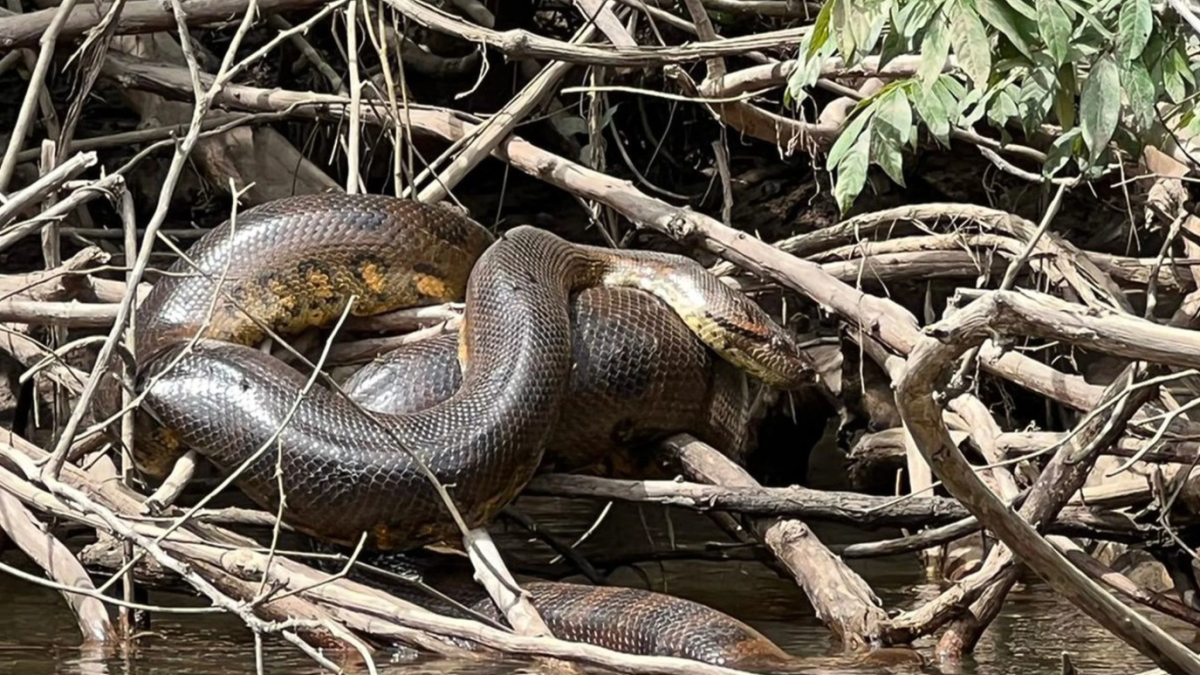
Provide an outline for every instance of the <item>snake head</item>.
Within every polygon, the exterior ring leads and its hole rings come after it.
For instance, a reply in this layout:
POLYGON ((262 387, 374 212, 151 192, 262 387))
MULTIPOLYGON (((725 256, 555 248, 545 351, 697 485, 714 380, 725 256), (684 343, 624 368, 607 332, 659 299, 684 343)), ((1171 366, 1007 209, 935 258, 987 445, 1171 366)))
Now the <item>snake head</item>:
POLYGON ((720 355, 747 372, 772 387, 788 390, 815 383, 817 379, 815 366, 787 329, 773 320, 763 308, 740 293, 732 291, 720 295, 725 301, 720 306, 705 311, 704 325, 697 326, 697 333, 720 355))
POLYGON ((816 383, 817 375, 815 367, 808 355, 801 349, 795 340, 785 328, 766 317, 767 324, 758 324, 759 329, 764 329, 761 337, 746 340, 745 352, 753 365, 746 367, 751 373, 769 385, 780 389, 789 390, 816 383))

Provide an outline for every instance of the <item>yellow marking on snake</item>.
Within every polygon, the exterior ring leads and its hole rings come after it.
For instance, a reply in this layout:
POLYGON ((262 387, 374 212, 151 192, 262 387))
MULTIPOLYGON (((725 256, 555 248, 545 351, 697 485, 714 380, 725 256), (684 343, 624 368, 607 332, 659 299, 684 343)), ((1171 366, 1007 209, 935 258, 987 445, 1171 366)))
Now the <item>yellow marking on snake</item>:
POLYGON ((334 290, 332 281, 328 274, 319 270, 310 270, 307 274, 307 282, 309 289, 314 296, 321 299, 332 297, 334 294, 334 290))
POLYGON ((282 307, 289 311, 293 311, 297 303, 297 297, 289 286, 276 278, 271 278, 268 282, 268 289, 272 294, 276 296, 282 307))
POLYGON ((449 290, 445 282, 441 279, 430 275, 418 274, 416 277, 416 285, 419 292, 425 296, 436 297, 443 297, 449 294, 449 290))
POLYGON ((387 278, 376 263, 369 262, 361 266, 359 271, 360 275, 367 287, 370 291, 377 294, 383 292, 387 283, 387 278))

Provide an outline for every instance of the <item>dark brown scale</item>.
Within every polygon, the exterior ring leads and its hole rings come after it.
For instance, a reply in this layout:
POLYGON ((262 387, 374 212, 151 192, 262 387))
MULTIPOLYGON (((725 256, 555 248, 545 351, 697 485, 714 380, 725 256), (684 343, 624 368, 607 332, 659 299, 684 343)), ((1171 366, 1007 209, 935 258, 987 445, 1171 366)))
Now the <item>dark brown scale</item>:
MULTIPOLYGON (((534 473, 570 390, 573 349, 571 294, 601 283, 637 284, 644 269, 681 283, 667 294, 681 301, 674 309, 699 322, 705 308, 739 323, 760 324, 770 341, 741 341, 735 348, 767 364, 758 371, 786 384, 810 379, 795 344, 751 302, 720 284, 693 261, 663 254, 612 251, 572 245, 549 233, 526 227, 514 228, 494 243, 484 228, 447 210, 388 197, 328 195, 289 198, 251 209, 205 236, 188 253, 208 278, 180 260, 139 307, 137 388, 159 427, 139 415, 138 461, 160 476, 182 449, 193 448, 227 472, 244 466, 236 484, 263 507, 274 511, 280 502, 279 481, 287 498, 284 521, 325 541, 353 545, 367 532, 371 549, 407 549, 438 540, 458 540, 457 528, 414 456, 447 488, 470 528, 485 524, 517 495, 534 473), (307 377, 252 346, 265 332, 221 295, 206 327, 215 284, 212 277, 224 278, 223 289, 253 316, 284 334, 331 323, 355 294, 354 314, 366 315, 431 301, 466 299, 462 340, 467 369, 452 392, 419 411, 379 415, 375 424, 344 398, 318 386, 302 396, 307 377), (191 350, 186 341, 198 334, 205 336, 191 350)), ((634 624, 613 623, 607 636, 585 621, 588 588, 575 595, 550 595, 546 612, 564 611, 560 629, 583 637, 633 649, 659 649, 646 640, 669 624, 735 657, 743 651, 742 638, 708 628, 721 615, 696 605, 679 606, 664 596, 628 596, 641 606, 634 624)), ((609 398, 650 401, 663 381, 647 360, 629 382, 605 381, 609 398)), ((648 355, 639 349, 597 349, 590 369, 648 355)), ((691 329, 710 346, 739 340, 710 322, 691 329)), ((712 398, 710 408, 739 405, 737 396, 712 398)), ((648 325, 623 337, 636 343, 648 325)), ((682 649, 682 638, 669 637, 669 649, 682 649)), ((428 371, 418 379, 443 387, 428 371)), ((610 607, 596 596, 596 611, 610 607)))
POLYGON ((340 316, 351 293, 357 297, 351 314, 365 316, 409 306, 462 299, 473 264, 494 239, 484 228, 447 209, 375 195, 308 195, 270 202, 242 213, 197 242, 186 254, 207 278, 182 259, 173 265, 139 308, 137 351, 141 357, 182 336, 194 336, 210 305, 217 279, 223 279, 221 290, 241 302, 240 310, 222 295, 216 299, 217 319, 201 333, 205 337, 244 344, 260 342, 266 334, 247 316, 247 312, 279 332, 294 333, 309 326, 327 324, 340 316))
MULTIPOLYGON (((800 673, 803 661, 791 656, 750 625, 697 602, 646 590, 614 586, 594 586, 557 582, 532 581, 520 583, 552 633, 560 639, 590 644, 626 653, 683 658, 759 673, 800 673)), ((496 624, 506 625, 506 620, 479 584, 473 581, 471 564, 462 556, 421 550, 395 554, 365 554, 360 560, 399 577, 422 582, 469 609, 473 614, 391 577, 385 580, 357 571, 350 573, 358 580, 443 614, 461 618, 484 618, 496 624)))
MULTIPOLYGON (((570 330, 567 315, 569 280, 580 276, 571 269, 584 263, 571 246, 542 231, 525 228, 511 232, 482 255, 467 289, 470 342, 483 367, 470 369, 458 393, 442 404, 417 413, 379 416, 382 425, 373 424, 344 398, 318 386, 296 403, 307 378, 269 355, 243 345, 204 339, 148 391, 145 402, 158 420, 226 472, 255 456, 238 480, 239 487, 268 510, 279 508, 276 463, 282 464, 282 487, 287 496, 286 518, 296 529, 340 543, 354 544, 363 532, 372 533, 370 544, 381 549, 402 548, 456 537, 458 530, 446 506, 406 449, 419 456, 448 490, 470 528, 484 524, 526 484, 540 461, 546 435, 557 419, 570 365, 570 330), (487 317, 510 313, 523 318, 514 325, 492 320, 469 321, 473 312, 487 317), (538 278, 563 282, 531 284, 517 270, 533 269, 538 278)), ((186 343, 178 342, 149 357, 139 379, 140 390, 171 363, 186 343)))
MULTIPOLYGON (((555 636, 565 640, 587 643, 626 653, 682 658, 754 672, 773 673, 791 672, 800 665, 796 660, 755 629, 723 613, 698 603, 664 594, 623 587, 593 587, 576 584, 548 582, 532 582, 521 586, 530 593, 532 602, 555 636)), ((473 609, 500 619, 490 599, 477 601, 473 609)))
MULTIPOLYGON (((596 468, 609 475, 644 469, 640 450, 674 433, 689 432, 731 456, 741 458, 750 440, 750 388, 745 374, 707 349, 677 315, 656 298, 635 288, 587 288, 574 297, 571 306, 574 367, 560 422, 550 437, 541 469, 545 471, 577 471, 596 468)), ((371 410, 393 414, 419 411, 449 398, 460 387, 462 372, 457 358, 458 336, 448 333, 399 347, 362 368, 342 385, 349 396, 371 410)))

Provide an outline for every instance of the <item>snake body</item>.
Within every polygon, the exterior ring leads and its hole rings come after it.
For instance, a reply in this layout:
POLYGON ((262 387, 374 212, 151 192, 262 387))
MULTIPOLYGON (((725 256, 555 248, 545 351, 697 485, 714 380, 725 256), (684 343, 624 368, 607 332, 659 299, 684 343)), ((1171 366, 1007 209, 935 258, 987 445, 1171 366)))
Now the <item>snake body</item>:
MULTIPOLYGON (((654 301, 660 319, 666 306, 677 323, 726 360, 771 385, 788 387, 812 380, 810 367, 790 337, 755 304, 728 288, 687 257, 641 251, 622 251, 572 244, 546 231, 519 226, 494 239, 483 227, 447 209, 383 196, 333 194, 282 199, 248 210, 202 237, 153 289, 139 309, 136 385, 153 420, 140 416, 135 458, 143 469, 158 476, 184 448, 194 448, 224 471, 242 470, 236 485, 263 507, 274 511, 286 493, 285 522, 327 542, 353 546, 365 534, 372 549, 397 550, 458 538, 459 528, 426 473, 445 485, 468 528, 486 524, 519 493, 536 471, 572 390, 572 365, 580 338, 572 329, 599 325, 570 308, 593 289, 629 289, 621 317, 636 319, 654 301), (465 313, 455 349, 461 378, 448 394, 369 417, 345 397, 321 386, 308 387, 309 376, 250 346, 266 337, 264 325, 284 335, 330 324, 342 314, 369 315, 418 304, 465 299, 465 313)), ((609 360, 620 363, 663 346, 648 344, 609 360)), ((713 405, 712 379, 692 409, 713 405)), ((563 607, 587 595, 555 595, 549 602, 563 607)), ((688 624, 703 637, 705 623, 688 624)), ((612 625, 616 636, 631 629, 612 625)), ((620 382, 609 393, 620 398, 620 382)), ((414 381, 433 381, 416 373, 414 381)))
MULTIPOLYGON (((552 633, 561 639, 582 642, 628 653, 683 658, 755 672, 772 673, 800 672, 803 661, 791 656, 754 628, 703 604, 657 592, 614 586, 593 586, 561 582, 531 581, 520 584, 552 633)), ((500 624, 505 620, 483 588, 472 579, 472 568, 464 555, 424 550, 401 553, 363 554, 360 560, 389 575, 383 579, 375 573, 354 571, 350 574, 360 583, 371 585, 445 615, 460 618, 484 617, 500 624), (399 578, 436 588, 443 597, 431 596, 399 578)), ((338 571, 332 561, 324 566, 330 573, 338 571)), ((475 648, 470 642, 461 644, 468 649, 475 648)))
MULTIPOLYGON (((708 350, 667 306, 644 291, 621 287, 597 287, 582 290, 570 304, 573 346, 569 391, 563 402, 560 421, 550 435, 541 466, 542 471, 571 472, 594 470, 605 475, 645 475, 654 443, 674 433, 688 432, 740 461, 752 442, 751 417, 753 392, 743 371, 708 350)), ((342 385, 347 395, 367 408, 381 413, 402 414, 422 410, 448 399, 462 386, 462 369, 457 355, 458 335, 450 332, 399 347, 362 367, 342 385)))

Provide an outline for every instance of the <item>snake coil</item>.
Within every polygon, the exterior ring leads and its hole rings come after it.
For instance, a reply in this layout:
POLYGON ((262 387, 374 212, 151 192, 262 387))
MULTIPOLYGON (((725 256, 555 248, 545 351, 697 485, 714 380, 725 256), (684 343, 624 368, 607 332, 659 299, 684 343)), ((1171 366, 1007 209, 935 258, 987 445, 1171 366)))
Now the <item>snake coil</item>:
MULTIPOLYGON (((538 468, 572 390, 573 361, 579 353, 580 318, 571 303, 603 289, 625 294, 626 317, 660 326, 672 320, 729 363, 771 385, 787 388, 813 380, 811 368, 789 335, 754 304, 686 257, 646 251, 619 251, 573 244, 545 231, 522 225, 495 238, 474 222, 445 208, 381 196, 331 194, 280 199, 242 213, 202 237, 153 289, 139 309, 137 386, 151 419, 139 414, 136 459, 144 471, 159 476, 185 448, 194 448, 224 471, 242 470, 236 484, 255 501, 274 513, 285 493, 284 520, 297 529, 331 543, 354 545, 365 532, 371 548, 393 550, 458 539, 459 529, 422 468, 426 467, 447 490, 469 528, 486 524, 522 490, 538 468), (370 417, 340 394, 321 386, 305 391, 307 375, 252 347, 272 330, 286 335, 330 324, 343 313, 370 315, 414 305, 465 299, 465 314, 453 351, 460 375, 452 386, 419 405, 409 400, 370 417)), ((587 600, 586 590, 547 591, 550 604, 563 607, 587 600)), ((638 350, 610 352, 607 363, 620 363, 663 346, 646 343, 638 350)), ((741 637, 773 644, 736 620, 716 613, 741 637)), ((651 606, 678 608, 683 601, 650 601, 651 606)), ((609 376, 618 393, 630 380, 609 376)), ((711 406, 713 397, 706 393, 698 407, 711 406)), ((360 377, 355 386, 366 392, 368 380, 360 377)))

